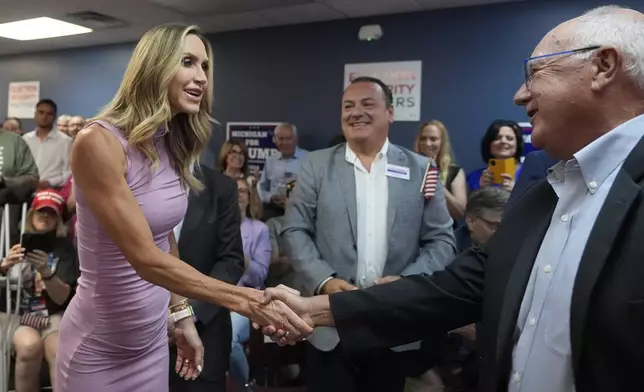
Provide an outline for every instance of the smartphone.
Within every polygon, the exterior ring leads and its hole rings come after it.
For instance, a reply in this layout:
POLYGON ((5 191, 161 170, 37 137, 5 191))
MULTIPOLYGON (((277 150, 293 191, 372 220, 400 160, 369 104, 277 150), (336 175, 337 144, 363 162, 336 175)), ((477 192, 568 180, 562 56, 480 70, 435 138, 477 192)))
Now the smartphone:
POLYGON ((510 175, 514 179, 516 171, 516 162, 514 158, 507 158, 505 159, 490 159, 488 163, 488 171, 492 177, 492 182, 496 184, 503 184, 503 178, 502 174, 506 174, 510 175))
POLYGON ((21 244, 24 249, 25 247, 25 254, 38 250, 42 251, 46 253, 50 253, 54 250, 56 243, 56 231, 52 230, 44 233, 25 233, 22 235, 21 244))

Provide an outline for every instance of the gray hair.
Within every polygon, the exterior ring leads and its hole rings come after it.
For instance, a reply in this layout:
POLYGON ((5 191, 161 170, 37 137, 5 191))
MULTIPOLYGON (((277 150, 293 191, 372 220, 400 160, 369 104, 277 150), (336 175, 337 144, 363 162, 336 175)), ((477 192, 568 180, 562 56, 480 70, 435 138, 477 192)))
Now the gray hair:
POLYGON ((507 203, 510 195, 510 192, 501 188, 493 187, 484 187, 473 192, 469 195, 466 206, 466 215, 471 215, 478 216, 485 210, 502 211, 507 203))
MULTIPOLYGON (((629 8, 611 5, 594 8, 576 19, 574 28, 575 32, 569 42, 576 48, 581 48, 596 45, 609 45, 618 49, 623 58, 623 70, 640 90, 644 90, 644 46, 643 42, 644 32, 644 17, 638 16, 633 12, 625 12, 630 10, 629 8)), ((592 52, 578 53, 577 56, 588 59, 592 56, 592 52)))
POLYGON ((297 129, 295 125, 291 123, 280 123, 275 129, 275 130, 280 127, 287 127, 291 129, 294 137, 297 137, 297 129))
POLYGON ((57 121, 69 121, 72 117, 71 115, 65 114, 61 114, 57 119, 57 121))

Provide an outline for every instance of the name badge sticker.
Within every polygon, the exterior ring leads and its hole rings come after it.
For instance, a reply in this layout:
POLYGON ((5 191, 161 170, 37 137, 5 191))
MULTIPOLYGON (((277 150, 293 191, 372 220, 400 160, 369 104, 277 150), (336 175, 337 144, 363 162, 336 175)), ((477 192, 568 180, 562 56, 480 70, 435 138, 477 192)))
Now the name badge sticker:
POLYGON ((388 177, 401 178, 399 179, 409 180, 410 178, 410 169, 407 167, 400 166, 391 164, 387 164, 386 169, 386 174, 388 177))

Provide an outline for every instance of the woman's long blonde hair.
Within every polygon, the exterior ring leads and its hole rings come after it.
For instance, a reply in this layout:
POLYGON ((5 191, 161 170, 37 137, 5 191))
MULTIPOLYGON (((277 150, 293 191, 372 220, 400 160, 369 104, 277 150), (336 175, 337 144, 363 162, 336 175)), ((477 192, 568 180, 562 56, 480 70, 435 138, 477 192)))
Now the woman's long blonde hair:
POLYGON ((438 129, 441 134, 441 145, 435 159, 439 167, 440 179, 443 185, 446 183, 450 166, 455 163, 454 156, 449 136, 446 127, 441 121, 435 120, 431 120, 421 124, 414 143, 415 148, 415 152, 422 154, 422 149, 420 145, 420 138, 423 131, 427 126, 432 126, 438 129))
POLYGON ((115 96, 96 117, 109 122, 122 130, 129 144, 139 149, 152 164, 153 169, 159 164, 159 158, 155 143, 155 135, 165 126, 165 140, 172 165, 179 175, 182 185, 187 186, 194 190, 202 190, 203 186, 190 169, 198 160, 210 139, 211 129, 212 84, 213 78, 212 66, 206 72, 208 81, 206 90, 201 101, 199 113, 190 115, 183 113, 173 115, 168 96, 170 84, 181 66, 185 38, 189 35, 195 35, 200 38, 206 48, 208 58, 212 61, 212 47, 196 26, 190 26, 171 24, 156 27, 147 32, 137 44, 123 77, 122 82, 115 96))

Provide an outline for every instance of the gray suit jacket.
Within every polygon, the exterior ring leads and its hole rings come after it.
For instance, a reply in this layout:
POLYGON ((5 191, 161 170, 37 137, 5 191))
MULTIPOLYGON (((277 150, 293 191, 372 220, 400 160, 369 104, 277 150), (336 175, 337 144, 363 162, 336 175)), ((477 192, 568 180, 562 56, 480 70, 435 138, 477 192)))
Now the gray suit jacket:
MULTIPOLYGON (((295 188, 286 209, 285 222, 280 241, 288 255, 301 283, 300 291, 306 296, 314 295, 316 289, 327 277, 334 276, 355 284, 357 271, 357 214, 354 166, 345 160, 346 144, 341 144, 330 148, 309 153, 302 163, 295 188)), ((426 201, 420 190, 429 159, 390 143, 387 154, 388 163, 410 168, 410 180, 388 177, 388 207, 386 212, 389 235, 388 253, 383 275, 409 275, 421 273, 429 274, 442 269, 453 259, 455 252, 455 242, 452 229, 452 220, 447 209, 441 184, 434 197, 426 201)))

